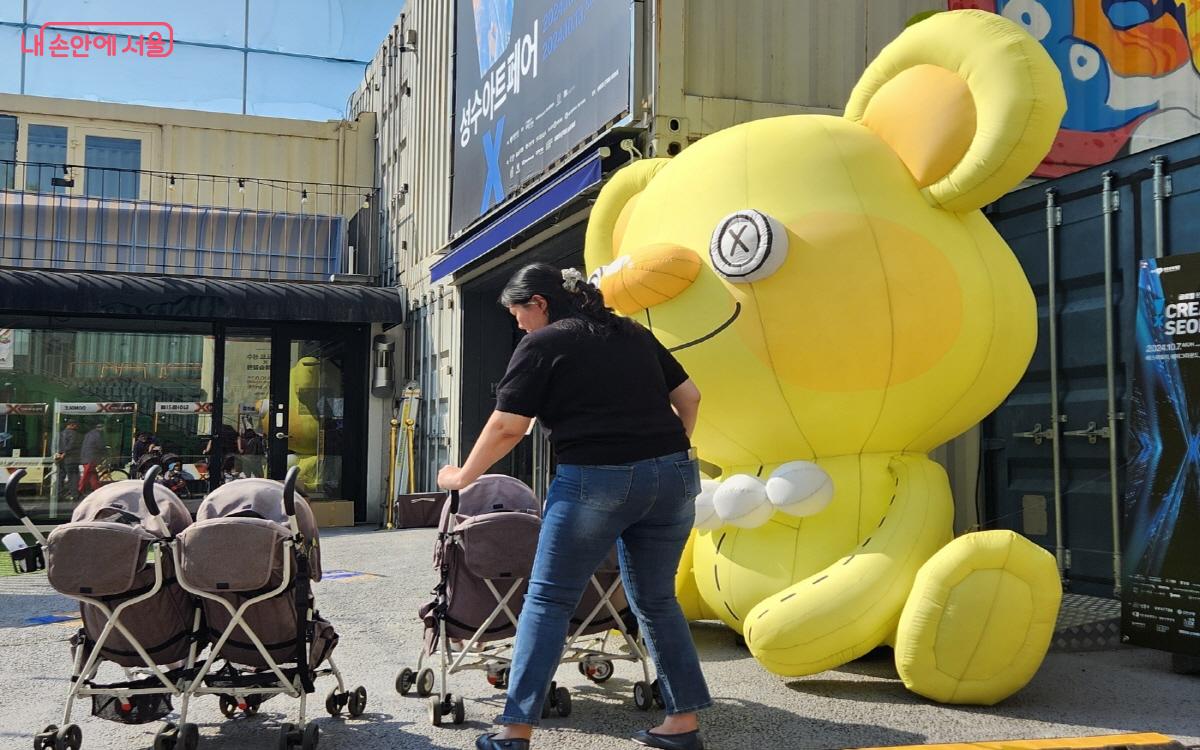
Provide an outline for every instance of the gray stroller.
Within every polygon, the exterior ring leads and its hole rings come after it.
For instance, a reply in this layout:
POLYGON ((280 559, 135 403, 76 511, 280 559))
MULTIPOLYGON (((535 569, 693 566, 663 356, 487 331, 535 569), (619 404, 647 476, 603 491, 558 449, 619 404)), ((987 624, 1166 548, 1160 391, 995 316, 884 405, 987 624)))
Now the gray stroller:
MULTIPOLYGON (((415 686, 418 697, 427 697, 430 722, 438 727, 448 715, 456 725, 466 720, 463 698, 450 692, 449 678, 459 671, 485 670, 488 683, 501 690, 507 687, 515 632, 535 554, 541 523, 540 505, 532 490, 518 479, 502 475, 485 475, 459 492, 451 492, 442 514, 433 562, 440 575, 433 598, 419 613, 425 625, 425 641, 415 669, 403 668, 396 680, 396 690, 406 696, 415 686), (439 674, 424 665, 425 657, 439 654, 439 674)), ((647 710, 654 704, 646 651, 630 631, 631 618, 614 554, 594 573, 572 621, 561 663, 577 663, 580 672, 597 684, 613 675, 615 660, 633 661, 641 664, 644 680, 635 684, 635 703, 647 710), (608 648, 609 634, 615 631, 626 648, 622 651, 608 648)), ((555 712, 564 717, 571 713, 570 690, 552 683, 542 711, 544 718, 555 712)))
POLYGON ((48 581, 55 590, 80 602, 83 627, 70 640, 74 666, 61 725, 50 725, 35 736, 35 749, 78 750, 82 743, 82 731, 70 721, 75 700, 91 697, 93 716, 122 723, 143 724, 160 720, 172 711, 171 697, 183 699, 181 724, 164 724, 155 739, 156 750, 175 747, 193 750, 198 742, 198 727, 186 722, 186 686, 196 671, 196 657, 204 645, 201 614, 195 602, 177 583, 171 551, 174 536, 187 528, 192 519, 180 499, 156 481, 157 466, 144 479, 115 482, 97 489, 75 508, 70 522, 57 527, 46 539, 28 518, 17 500, 16 491, 24 470, 17 471, 6 488, 7 504, 46 552, 48 581), (101 684, 97 678, 104 662, 121 669, 122 679, 101 684))
POLYGON ((196 522, 181 533, 174 549, 180 585, 202 601, 211 649, 209 657, 187 688, 187 695, 219 695, 221 713, 230 718, 239 710, 254 715, 263 701, 279 694, 299 699, 299 724, 282 724, 278 747, 316 748, 319 738, 318 724, 305 721, 307 696, 315 692, 316 678, 332 674, 338 686, 327 695, 325 709, 336 718, 344 708, 352 718, 363 715, 368 694, 362 686, 348 692, 331 655, 339 639, 333 627, 316 612, 310 584, 321 579, 319 534, 309 503, 295 495, 298 469, 292 468, 283 482, 254 478, 230 481, 208 495, 198 508, 196 522), (219 659, 225 662, 220 669, 213 668, 219 659))

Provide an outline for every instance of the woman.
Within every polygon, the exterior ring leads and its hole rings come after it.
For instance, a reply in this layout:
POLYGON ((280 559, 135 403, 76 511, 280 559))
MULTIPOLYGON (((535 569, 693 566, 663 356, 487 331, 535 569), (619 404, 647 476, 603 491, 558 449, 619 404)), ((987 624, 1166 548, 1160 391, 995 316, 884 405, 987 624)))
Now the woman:
POLYGON ((535 416, 549 432, 558 463, 555 480, 549 489, 537 553, 517 631, 506 706, 498 733, 480 735, 475 746, 481 750, 526 750, 562 652, 570 619, 593 572, 617 543, 625 589, 655 662, 668 715, 661 725, 633 736, 643 746, 684 750, 702 750, 696 712, 711 703, 688 627, 674 594, 674 577, 694 520, 694 499, 700 490, 698 466, 689 455, 691 434, 697 420, 700 392, 680 365, 646 328, 615 315, 578 271, 534 263, 517 271, 499 297, 527 335, 520 342, 498 387, 496 407, 463 467, 443 466, 437 479, 442 488, 454 490, 470 484, 519 443, 535 416))

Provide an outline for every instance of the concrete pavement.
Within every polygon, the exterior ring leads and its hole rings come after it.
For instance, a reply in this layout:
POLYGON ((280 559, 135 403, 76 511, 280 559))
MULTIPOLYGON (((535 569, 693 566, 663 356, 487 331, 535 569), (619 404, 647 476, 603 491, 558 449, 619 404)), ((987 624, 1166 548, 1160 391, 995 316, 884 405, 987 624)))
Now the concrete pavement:
MULTIPOLYGON (((907 692, 896 676, 889 653, 878 653, 842 668, 811 677, 785 680, 765 673, 722 625, 698 624, 692 629, 717 706, 703 715, 706 745, 717 750, 780 748, 839 748, 1158 731, 1191 745, 1200 744, 1200 678, 1171 674, 1166 654, 1134 648, 1082 653, 1051 653, 1032 684, 997 707, 953 707, 934 704, 907 692)), ((321 748, 469 748, 502 707, 502 696, 477 672, 458 677, 459 690, 467 697, 465 726, 436 728, 429 724, 423 699, 399 696, 392 687, 398 669, 414 664, 422 633, 415 611, 427 598, 436 578, 429 562, 435 535, 432 530, 384 532, 364 530, 325 532, 322 558, 326 571, 339 571, 317 586, 318 607, 342 635, 336 655, 350 685, 365 684, 369 693, 367 713, 359 720, 330 719, 323 710, 323 697, 333 683, 321 682, 309 713, 322 724, 321 748)), ((57 616, 71 617, 74 603, 51 592, 42 574, 0 579, 0 748, 32 748, 31 735, 48 723, 58 723, 70 668, 66 640, 79 623, 30 624, 57 616)), ((636 747, 626 736, 658 720, 633 708, 630 691, 639 671, 624 662, 610 681, 599 687, 585 681, 572 666, 560 669, 558 680, 574 692, 571 717, 548 719, 534 746, 561 750, 636 747)), ((281 697, 269 701, 257 717, 224 720, 213 698, 198 701, 191 719, 201 725, 201 749, 275 748, 277 724, 294 720, 296 702, 281 697)), ((83 704, 73 718, 83 729, 83 748, 149 748, 157 725, 128 726, 92 719, 83 704)))

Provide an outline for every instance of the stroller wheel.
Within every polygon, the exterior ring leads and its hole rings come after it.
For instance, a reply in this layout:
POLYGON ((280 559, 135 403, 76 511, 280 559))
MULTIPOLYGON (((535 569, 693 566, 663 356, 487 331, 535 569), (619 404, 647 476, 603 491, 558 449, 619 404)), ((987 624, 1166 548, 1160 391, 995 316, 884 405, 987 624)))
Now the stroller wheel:
POLYGON ((79 750, 82 744, 82 734, 79 726, 72 723, 58 729, 55 734, 54 745, 55 750, 79 750))
POLYGON ((653 701, 658 708, 665 708, 665 702, 662 694, 660 681, 656 679, 651 683, 653 701))
POLYGON ((177 750, 196 750, 199 742, 198 725, 190 723, 180 725, 176 739, 176 746, 177 750))
POLYGON ((362 686, 358 686, 354 691, 348 694, 348 712, 350 717, 357 718, 361 716, 365 711, 367 700, 367 693, 366 688, 362 686))
POLYGON ((431 724, 436 727, 442 726, 442 700, 437 696, 430 696, 428 699, 428 712, 431 724))
POLYGON ((420 672, 416 684, 418 696, 423 697, 429 696, 433 693, 435 684, 435 677, 432 669, 426 668, 420 672))
POLYGON ((343 704, 342 698, 335 687, 328 693, 325 703, 326 710, 329 715, 336 718, 340 715, 343 704))
POLYGON ((567 687, 560 687, 555 690, 556 702, 556 710, 559 716, 564 718, 570 715, 571 711, 571 694, 567 687))
POLYGON ((289 750, 294 744, 298 744, 300 739, 298 730, 295 724, 285 723, 280 728, 277 744, 277 750, 289 750))
POLYGON ((584 672, 588 679, 597 684, 607 681, 614 673, 614 666, 612 661, 606 660, 593 662, 584 668, 584 672))
POLYGON ((634 685, 634 702, 636 707, 640 710, 647 711, 651 709, 653 705, 653 698, 651 685, 643 681, 637 681, 634 685))
POLYGON ((314 721, 310 721, 305 726, 302 737, 301 744, 302 750, 315 750, 319 741, 319 727, 314 721))
POLYGON ((54 746, 56 736, 58 728, 57 725, 50 724, 43 731, 35 735, 34 740, 34 750, 51 750, 54 746))
POLYGON ((398 693, 402 695, 407 695, 413 686, 416 680, 416 675, 412 669, 405 667, 398 675, 396 679, 395 686, 398 693))
POLYGON ((260 696, 254 695, 256 696, 247 696, 245 700, 246 706, 244 710, 247 716, 253 716, 257 715, 263 702, 263 698, 260 696))
POLYGON ((219 696, 219 707, 221 714, 227 718, 232 718, 236 713, 238 709, 237 702, 232 696, 224 695, 219 696))
POLYGON ((153 742, 153 750, 170 750, 174 747, 177 728, 175 724, 168 722, 158 729, 155 735, 153 742))
POLYGON ((453 712, 452 716, 454 724, 458 725, 464 723, 465 719, 465 707, 463 698, 460 696, 455 699, 453 705, 453 712))

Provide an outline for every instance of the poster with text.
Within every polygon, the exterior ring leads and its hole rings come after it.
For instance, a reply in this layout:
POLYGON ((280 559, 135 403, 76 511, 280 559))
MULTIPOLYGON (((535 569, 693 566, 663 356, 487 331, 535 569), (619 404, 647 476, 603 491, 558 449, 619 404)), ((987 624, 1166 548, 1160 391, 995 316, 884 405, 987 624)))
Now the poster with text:
POLYGON ((1200 608, 1200 471, 1200 255, 1179 255, 1140 263, 1135 368, 1129 429, 1131 463, 1128 469, 1122 528, 1124 573, 1122 591, 1122 633, 1130 643, 1178 653, 1200 655, 1200 628, 1196 619, 1200 608))
POLYGON ((543 174, 552 164, 629 113, 631 93, 632 7, 629 0, 457 0, 451 235, 455 235, 500 204, 519 193, 523 185, 543 174))

